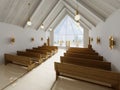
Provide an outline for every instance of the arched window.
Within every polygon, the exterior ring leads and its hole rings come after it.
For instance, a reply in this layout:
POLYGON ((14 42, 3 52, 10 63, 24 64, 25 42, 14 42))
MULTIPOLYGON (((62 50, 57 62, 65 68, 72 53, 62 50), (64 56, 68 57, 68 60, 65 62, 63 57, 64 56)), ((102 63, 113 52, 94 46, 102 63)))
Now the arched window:
POLYGON ((65 17, 55 29, 54 32, 54 46, 60 46, 67 47, 65 46, 76 47, 83 47, 83 36, 84 32, 82 31, 84 31, 82 27, 78 26, 76 23, 70 16, 66 15, 65 17))

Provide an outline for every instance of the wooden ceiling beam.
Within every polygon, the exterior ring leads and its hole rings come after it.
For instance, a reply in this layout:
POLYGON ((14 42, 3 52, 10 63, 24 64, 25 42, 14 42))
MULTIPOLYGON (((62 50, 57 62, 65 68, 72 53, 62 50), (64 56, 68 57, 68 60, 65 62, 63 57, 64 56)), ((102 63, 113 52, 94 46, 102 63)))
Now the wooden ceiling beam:
POLYGON ((79 6, 80 6, 90 13, 95 17, 99 19, 100 20, 105 21, 106 19, 106 17, 105 17, 98 12, 97 12, 92 8, 90 7, 85 3, 81 0, 77 0, 79 6))

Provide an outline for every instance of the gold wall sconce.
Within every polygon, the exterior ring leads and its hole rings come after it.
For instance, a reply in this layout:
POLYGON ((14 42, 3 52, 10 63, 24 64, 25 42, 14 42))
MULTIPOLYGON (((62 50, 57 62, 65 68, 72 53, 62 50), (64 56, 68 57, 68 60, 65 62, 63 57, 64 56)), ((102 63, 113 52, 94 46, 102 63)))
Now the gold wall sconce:
POLYGON ((93 38, 91 36, 90 41, 93 42, 93 38))
POLYGON ((34 41, 34 37, 32 37, 31 39, 32 43, 34 41))
POLYGON ((41 37, 41 41, 43 41, 43 37, 41 37))
POLYGON ((100 42, 100 38, 98 36, 96 40, 97 44, 101 43, 100 42))
POLYGON ((110 36, 109 39, 109 45, 110 49, 114 49, 113 48, 115 44, 115 42, 113 36, 110 36))
POLYGON ((10 42, 11 44, 15 43, 15 38, 13 37, 10 38, 10 42))

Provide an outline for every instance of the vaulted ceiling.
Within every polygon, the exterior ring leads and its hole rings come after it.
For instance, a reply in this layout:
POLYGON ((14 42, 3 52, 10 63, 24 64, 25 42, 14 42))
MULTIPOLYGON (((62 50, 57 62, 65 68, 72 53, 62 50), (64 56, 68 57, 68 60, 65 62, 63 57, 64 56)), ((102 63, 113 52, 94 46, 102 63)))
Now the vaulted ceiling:
POLYGON ((26 23, 29 19, 32 21, 32 26, 29 26, 32 28, 38 30, 40 29, 40 25, 43 24, 44 24, 45 27, 44 30, 48 30, 50 27, 55 28, 66 15, 68 15, 74 18, 74 15, 77 8, 81 16, 80 23, 83 27, 89 30, 92 28, 97 26, 100 22, 104 22, 111 14, 120 8, 120 0, 0 0, 0 22, 2 22, 17 25, 21 27, 26 28, 28 27, 26 23))

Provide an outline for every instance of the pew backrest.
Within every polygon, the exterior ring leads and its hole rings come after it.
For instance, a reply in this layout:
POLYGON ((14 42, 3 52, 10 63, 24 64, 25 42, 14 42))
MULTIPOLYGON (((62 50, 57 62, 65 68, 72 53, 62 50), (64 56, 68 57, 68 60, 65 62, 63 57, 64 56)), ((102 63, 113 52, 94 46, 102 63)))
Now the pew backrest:
POLYGON ((86 54, 93 55, 97 55, 99 54, 95 52, 83 51, 76 51, 78 50, 74 51, 68 51, 70 50, 66 51, 66 53, 71 53, 82 54, 86 54))
POLYGON ((43 50, 39 51, 41 50, 38 50, 26 49, 26 51, 33 52, 37 52, 43 54, 47 54, 49 53, 43 50))
POLYGON ((41 58, 41 55, 37 53, 30 52, 18 51, 17 50, 17 55, 27 56, 30 57, 41 58))
POLYGON ((56 80, 58 77, 59 76, 63 76, 70 77, 75 79, 88 81, 91 82, 102 85, 106 85, 104 86, 109 85, 107 86, 112 85, 110 86, 116 89, 114 90, 120 90, 120 73, 118 73, 110 71, 104 70, 93 68, 81 66, 70 64, 63 63, 59 63, 55 62, 56 80))
POLYGON ((94 59, 98 60, 103 61, 103 57, 102 56, 94 55, 88 55, 82 54, 70 53, 64 53, 64 56, 68 56, 69 58, 69 56, 73 57, 82 58, 90 59, 94 59))
POLYGON ((107 70, 111 70, 111 63, 109 62, 100 61, 96 60, 92 60, 79 58, 73 57, 69 57, 63 56, 65 57, 61 56, 60 59, 62 63, 68 63, 78 65, 90 67, 102 69, 107 70))

